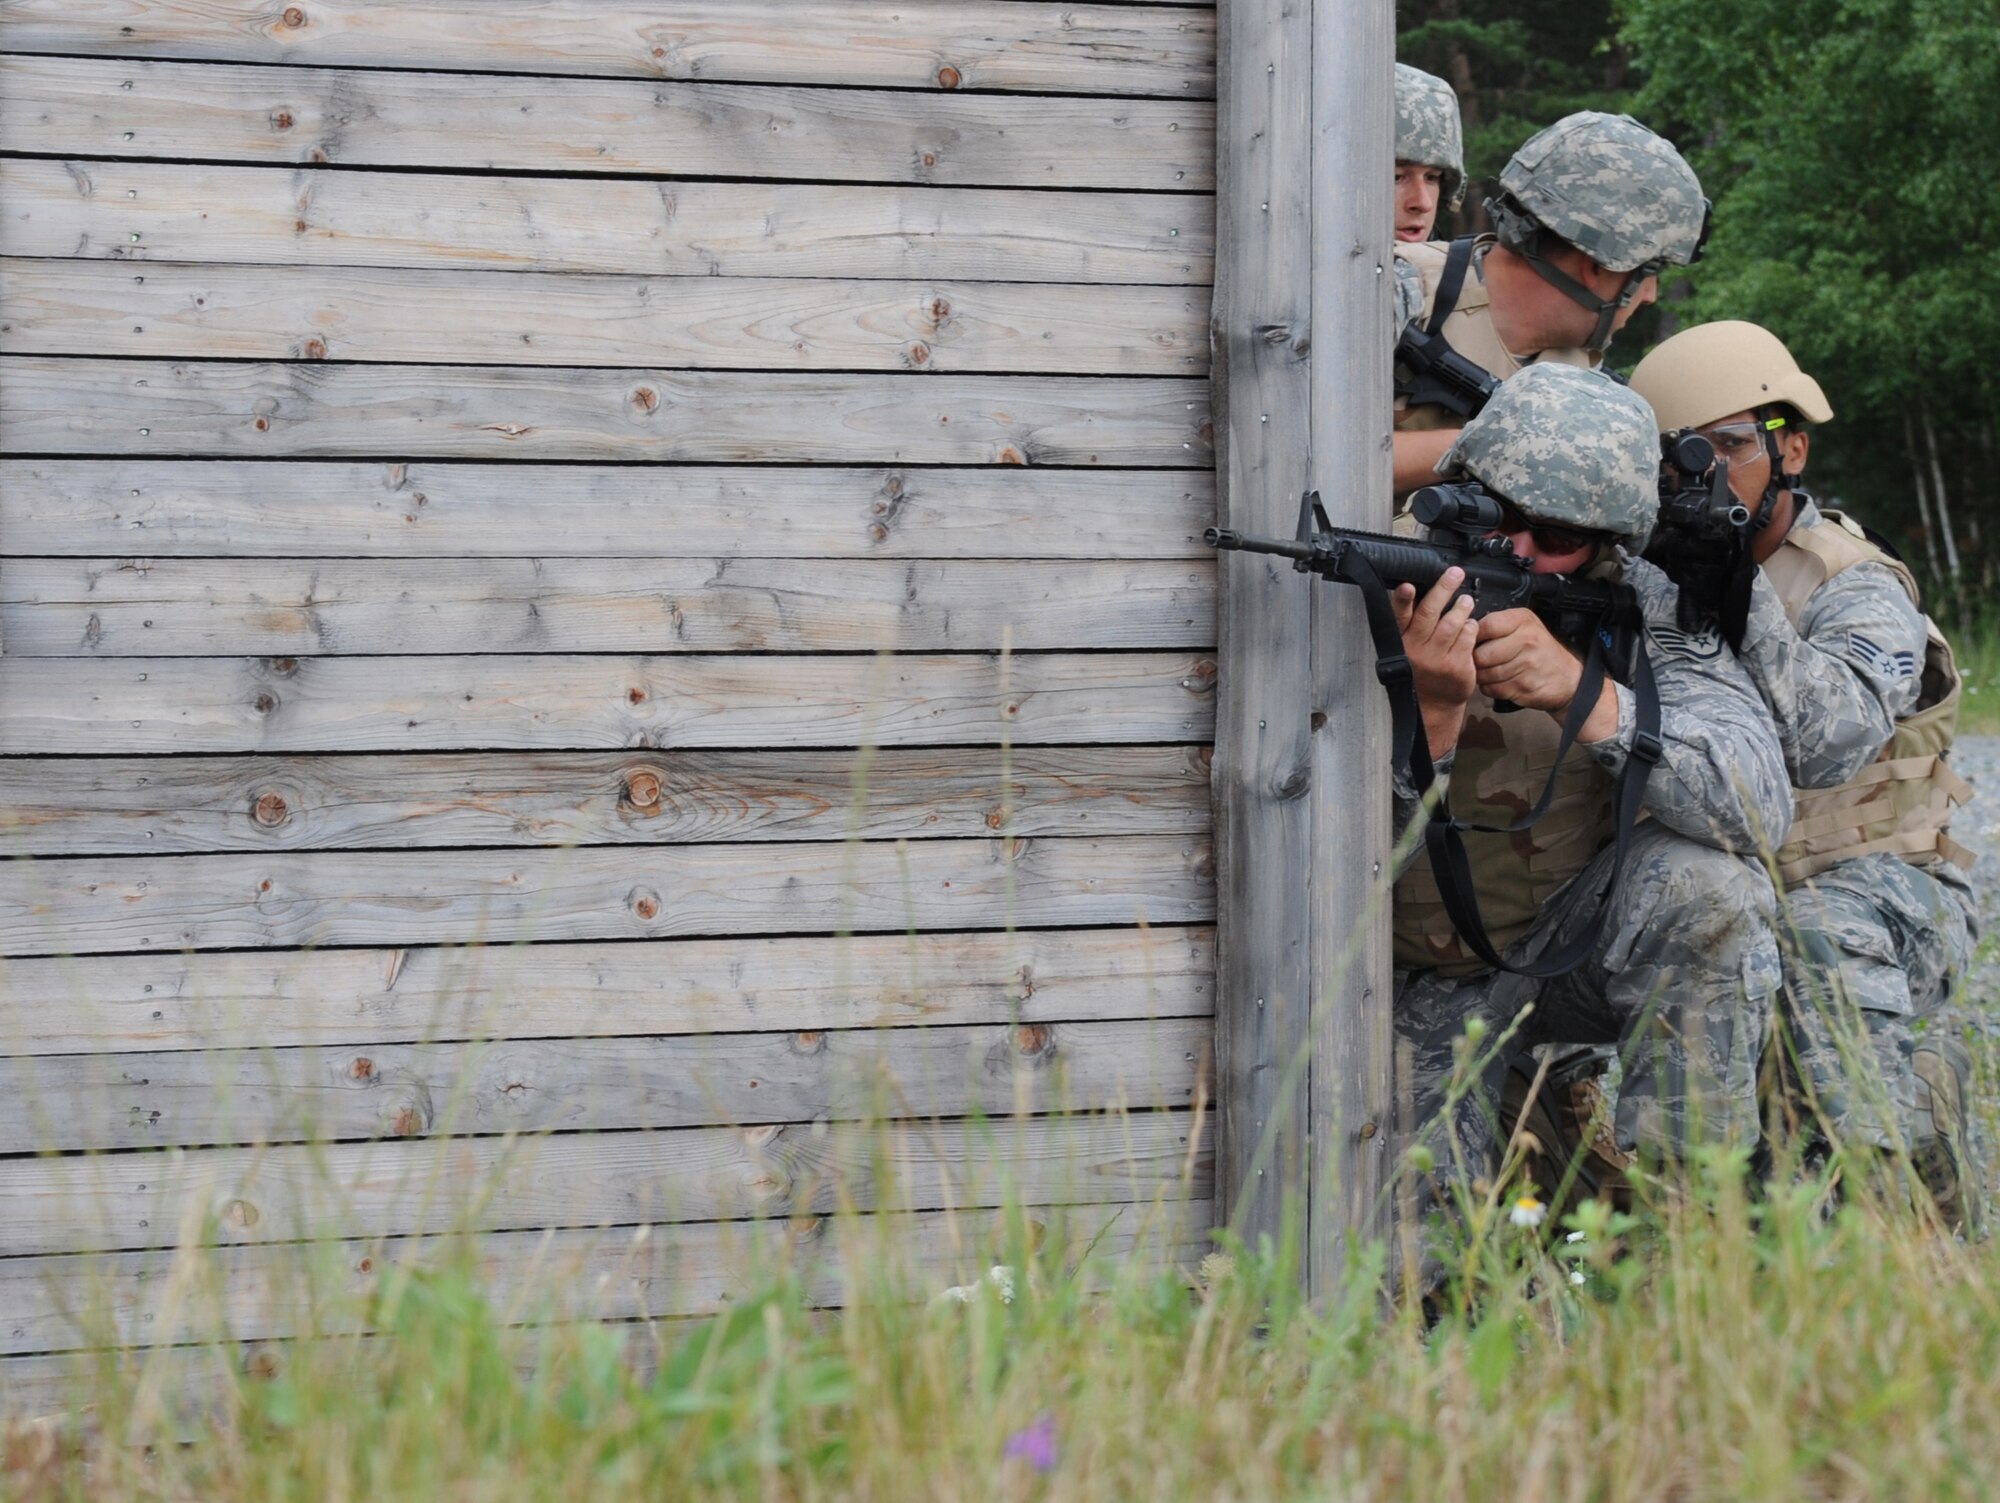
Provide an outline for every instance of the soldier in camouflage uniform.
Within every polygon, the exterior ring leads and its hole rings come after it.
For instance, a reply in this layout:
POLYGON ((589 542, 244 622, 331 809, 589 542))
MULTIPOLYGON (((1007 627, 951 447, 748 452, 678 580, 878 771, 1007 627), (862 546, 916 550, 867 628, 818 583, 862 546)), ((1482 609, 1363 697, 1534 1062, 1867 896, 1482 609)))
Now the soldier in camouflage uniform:
POLYGON ((1800 484, 1810 441, 1803 425, 1833 416, 1821 389, 1775 336, 1753 324, 1720 321, 1685 331, 1662 343, 1636 368, 1632 386, 1653 405, 1662 431, 1696 428, 1728 462, 1736 499, 1768 519, 1754 537, 1759 569, 1741 658, 1771 711, 1799 801, 1791 840, 1775 857, 1787 893, 1783 923, 1789 1051, 1808 1099, 1808 1117, 1835 1142, 1908 1157, 1948 1222, 1977 1225, 1985 1176, 1968 1139, 1969 1063, 1962 1044, 1931 1024, 1969 963, 1977 912, 1965 871, 1969 859, 1944 831, 1952 811, 1970 792, 1945 761, 1956 719, 1959 682, 1944 638, 1924 616, 1910 571, 1837 513, 1823 512, 1800 484))
MULTIPOLYGON (((1637 558, 1657 509, 1657 438, 1645 403, 1604 376, 1562 365, 1532 366, 1504 384, 1447 454, 1446 473, 1480 481, 1517 509, 1509 540, 1542 571, 1624 579, 1638 592, 1659 690, 1662 746, 1622 870, 1613 872, 1611 783, 1636 746, 1633 690, 1608 681, 1566 759, 1552 810, 1525 833, 1465 835, 1474 884, 1492 939, 1513 965, 1529 962, 1589 930, 1595 898, 1617 875, 1618 889, 1582 967, 1542 984, 1492 970, 1471 955, 1443 914, 1436 882, 1421 851, 1395 884, 1396 1026, 1412 1066, 1416 1119, 1441 1173, 1454 1170, 1448 1127, 1473 1174, 1491 1166, 1500 1077, 1540 1042, 1618 1043, 1627 1065, 1614 1126, 1624 1145, 1670 1160, 1696 1140, 1753 1146, 1760 1132, 1755 1076, 1780 978, 1770 881, 1749 852, 1790 820, 1791 790, 1777 736, 1752 681, 1717 636, 1675 631, 1676 588, 1657 569, 1637 558), (1457 1041, 1476 1017, 1496 1036, 1533 1000, 1513 1050, 1443 1118, 1457 1041)), ((1420 602, 1406 585, 1396 598, 1434 760, 1448 779, 1453 814, 1505 826, 1532 806, 1553 763, 1561 719, 1579 687, 1579 658, 1529 611, 1503 611, 1475 622, 1451 572, 1420 602), (1494 698, 1513 700, 1518 713, 1495 714, 1494 698)), ((1399 825, 1415 817, 1414 791, 1403 777, 1397 788, 1399 825)))
MULTIPOLYGON (((1445 339, 1458 354, 1503 381, 1530 363, 1595 367, 1612 335, 1636 309, 1656 297, 1658 272, 1668 263, 1688 264, 1700 253, 1709 208, 1693 171, 1669 143, 1627 116, 1580 111, 1536 134, 1512 158, 1499 176, 1500 193, 1485 202, 1495 233, 1447 245, 1397 245, 1397 312, 1445 339)), ((1398 396, 1394 470, 1397 494, 1435 481, 1439 462, 1463 420, 1444 407, 1415 405, 1398 396)))
POLYGON ((1465 183, 1460 112, 1456 96, 1444 80, 1404 64, 1396 64, 1395 237, 1399 242, 1420 243, 1431 240, 1440 204, 1456 211, 1462 203, 1465 183))

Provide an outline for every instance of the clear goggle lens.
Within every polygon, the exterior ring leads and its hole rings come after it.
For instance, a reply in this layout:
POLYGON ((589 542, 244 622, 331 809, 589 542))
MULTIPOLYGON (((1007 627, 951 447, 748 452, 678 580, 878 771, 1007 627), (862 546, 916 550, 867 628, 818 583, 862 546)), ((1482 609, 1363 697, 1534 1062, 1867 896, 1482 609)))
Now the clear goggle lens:
POLYGON ((1697 429, 1697 433, 1712 444, 1718 457, 1736 468, 1766 456, 1764 433, 1784 427, 1784 418, 1773 418, 1765 421, 1751 421, 1716 424, 1697 429))

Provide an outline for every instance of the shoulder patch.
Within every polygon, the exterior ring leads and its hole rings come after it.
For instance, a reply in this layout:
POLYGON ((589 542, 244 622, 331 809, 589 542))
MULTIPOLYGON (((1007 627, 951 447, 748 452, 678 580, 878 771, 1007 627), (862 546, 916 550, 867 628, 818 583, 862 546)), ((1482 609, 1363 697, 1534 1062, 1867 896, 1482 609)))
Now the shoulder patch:
POLYGON ((1914 653, 1907 651, 1892 652, 1862 633, 1850 631, 1847 635, 1847 659, 1883 679, 1900 680, 1912 678, 1917 670, 1917 661, 1914 653))
POLYGON ((1661 651, 1669 655, 1692 661, 1713 661, 1719 659, 1724 649, 1724 644, 1718 630, 1712 627, 1691 634, 1672 626, 1655 625, 1648 628, 1648 635, 1661 651))

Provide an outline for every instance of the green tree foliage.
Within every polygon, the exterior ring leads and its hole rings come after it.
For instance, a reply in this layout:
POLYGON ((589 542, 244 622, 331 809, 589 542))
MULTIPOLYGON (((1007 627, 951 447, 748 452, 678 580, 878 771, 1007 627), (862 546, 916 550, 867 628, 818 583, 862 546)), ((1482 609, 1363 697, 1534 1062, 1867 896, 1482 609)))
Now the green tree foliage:
POLYGON ((1466 129, 1467 168, 1473 184, 1459 226, 1441 225, 1440 233, 1458 233, 1484 227, 1479 207, 1487 185, 1518 146, 1538 128, 1579 108, 1621 110, 1627 108, 1629 51, 1615 36, 1611 0, 1398 0, 1398 58, 1445 78, 1459 95, 1466 129))
POLYGON ((1717 205, 1710 255, 1691 273, 1682 321, 1745 317, 1773 328, 1826 387, 1837 413, 1813 465, 1816 480, 1927 553, 1934 573, 1955 574, 1954 552, 1987 578, 1992 539, 1981 537, 1981 513, 1993 499, 1993 420, 2000 393, 2000 195, 2000 0, 1617 0, 1617 19, 1641 81, 1634 111, 1683 144, 1717 205), (1937 479, 1948 506, 1940 520, 1937 479))

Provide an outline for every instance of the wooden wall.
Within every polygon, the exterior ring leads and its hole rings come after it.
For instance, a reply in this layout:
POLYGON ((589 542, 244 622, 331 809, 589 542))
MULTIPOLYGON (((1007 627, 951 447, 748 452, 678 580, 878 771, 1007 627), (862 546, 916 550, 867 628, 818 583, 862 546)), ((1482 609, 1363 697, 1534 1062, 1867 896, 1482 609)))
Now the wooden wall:
POLYGON ((289 1239, 336 1237, 357 1285, 453 1226, 477 1226, 502 1285, 567 1257, 608 1315, 695 1313, 726 1297, 755 1217, 809 1246, 839 1203, 899 1208, 898 1236, 942 1282, 987 1257, 992 1207, 1010 1192, 1135 1257, 1198 1257, 1211 1216, 1205 1106, 1214 974, 1208 770, 1215 630, 1207 323, 1214 243, 1214 11, 1196 4, 828 0, 0 0, 0 851, 0 1110, 0 1388, 70 1345, 93 1278, 134 1341, 190 1337, 161 1288, 177 1239, 225 1240, 239 1336, 296 1335, 304 1317, 263 1291, 289 1239), (847 1125, 886 1107, 912 1125, 886 1139, 847 1125))

